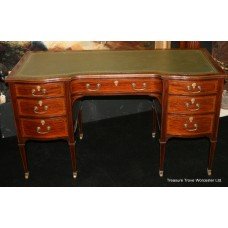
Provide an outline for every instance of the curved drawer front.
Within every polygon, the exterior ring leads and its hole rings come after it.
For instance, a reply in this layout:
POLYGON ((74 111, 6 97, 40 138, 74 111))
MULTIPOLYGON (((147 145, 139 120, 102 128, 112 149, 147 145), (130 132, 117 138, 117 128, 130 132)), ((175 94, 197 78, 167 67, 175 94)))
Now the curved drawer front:
POLYGON ((200 134, 208 134, 212 132, 214 119, 214 115, 213 114, 209 115, 194 115, 193 116, 187 115, 168 115, 167 122, 167 134, 181 136, 192 136, 200 134))
POLYGON ((162 89, 162 84, 160 79, 153 79, 149 78, 135 79, 130 78, 128 79, 84 79, 76 80, 72 81, 71 86, 71 88, 72 94, 79 93, 93 94, 104 93, 148 93, 146 92, 155 93, 161 93, 162 89))
POLYGON ((218 80, 205 80, 201 81, 197 80, 171 80, 169 81, 168 92, 170 94, 191 95, 198 95, 210 93, 216 93, 218 89, 218 80))
POLYGON ((21 118, 20 121, 20 128, 22 133, 22 137, 39 138, 52 138, 65 137, 68 135, 67 122, 66 118, 60 117, 56 118, 40 119, 29 119, 21 118))
POLYGON ((190 113, 198 114, 202 113, 215 112, 216 104, 216 96, 211 95, 205 96, 178 96, 170 95, 168 98, 168 113, 175 113, 192 114, 190 113))
POLYGON ((64 96, 65 92, 64 87, 64 83, 42 83, 38 84, 15 84, 15 88, 16 96, 27 97, 39 98, 46 97, 57 97, 64 96))
POLYGON ((18 111, 19 115, 30 116, 44 117, 53 116, 64 115, 66 114, 66 110, 65 99, 63 98, 58 98, 44 99, 40 98, 42 99, 17 99, 17 101, 18 111))

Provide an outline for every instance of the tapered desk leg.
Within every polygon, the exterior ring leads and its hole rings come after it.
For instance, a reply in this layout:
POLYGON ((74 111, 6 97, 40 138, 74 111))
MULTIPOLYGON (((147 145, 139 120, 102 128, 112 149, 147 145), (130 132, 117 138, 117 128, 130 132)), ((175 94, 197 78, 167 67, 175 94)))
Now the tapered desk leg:
POLYGON ((156 136, 156 121, 157 121, 155 109, 154 105, 154 101, 153 103, 152 108, 152 138, 155 138, 156 136))
POLYGON ((160 142, 160 161, 159 176, 162 177, 163 177, 164 169, 165 152, 166 146, 166 142, 160 142))
POLYGON ((83 138, 83 134, 82 121, 82 120, 82 104, 79 110, 78 118, 79 132, 79 137, 82 141, 83 138))
POLYGON ((212 174, 212 169, 213 163, 215 152, 216 145, 217 141, 210 141, 210 149, 208 161, 208 166, 207 170, 208 176, 211 176, 212 174))
POLYGON ((28 165, 26 153, 25 148, 25 144, 18 144, 19 148, 22 161, 25 175, 25 179, 28 179, 29 178, 29 174, 28 165))
POLYGON ((69 146, 71 158, 72 165, 73 177, 75 180, 77 177, 77 173, 76 160, 75 145, 75 143, 69 143, 69 146))

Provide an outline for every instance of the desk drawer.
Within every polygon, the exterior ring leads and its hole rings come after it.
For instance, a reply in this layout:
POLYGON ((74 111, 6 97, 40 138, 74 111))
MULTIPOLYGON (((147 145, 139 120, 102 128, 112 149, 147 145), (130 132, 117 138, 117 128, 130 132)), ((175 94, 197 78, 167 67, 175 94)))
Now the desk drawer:
POLYGON ((86 79, 76 80, 72 82, 71 87, 72 93, 85 93, 89 94, 104 93, 144 93, 148 92, 161 93, 162 89, 162 84, 160 79, 143 78, 139 79, 134 79, 129 79, 86 79))
POLYGON ((169 82, 168 89, 168 93, 171 94, 190 95, 198 95, 210 93, 216 93, 218 90, 218 80, 205 80, 201 81, 197 80, 170 80, 169 82))
POLYGON ((40 98, 42 99, 17 99, 17 101, 18 111, 19 115, 43 117, 53 116, 64 115, 66 114, 66 111, 65 98, 58 98, 44 99, 40 98))
POLYGON ((48 84, 42 83, 36 84, 15 84, 15 88, 16 96, 27 97, 38 97, 36 98, 45 97, 57 97, 64 96, 64 91, 65 93, 64 87, 64 83, 46 83, 48 84))
POLYGON ((204 134, 211 133, 213 128, 214 116, 213 114, 207 115, 191 115, 193 116, 187 115, 168 115, 167 122, 167 134, 182 136, 180 135, 187 136, 192 136, 200 134, 204 134))
POLYGON ((192 113, 197 114, 209 112, 215 112, 216 104, 216 96, 211 95, 207 96, 178 96, 170 95, 168 98, 168 113, 181 113, 190 114, 192 113))
POLYGON ((38 119, 29 119, 21 118, 20 121, 20 126, 22 134, 22 137, 39 138, 52 138, 65 137, 68 135, 67 122, 66 118, 62 117, 57 117, 59 118, 38 119))

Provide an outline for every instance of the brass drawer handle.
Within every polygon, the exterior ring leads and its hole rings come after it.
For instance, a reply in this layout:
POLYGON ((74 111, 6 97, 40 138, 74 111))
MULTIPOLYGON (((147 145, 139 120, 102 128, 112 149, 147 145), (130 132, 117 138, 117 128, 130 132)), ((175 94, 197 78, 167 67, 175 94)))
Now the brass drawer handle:
POLYGON ((195 103, 195 98, 192 98, 191 101, 191 103, 187 102, 186 101, 185 105, 188 111, 196 111, 200 109, 200 104, 199 103, 195 103), (191 108, 191 106, 193 106, 194 104, 196 108, 191 108))
POLYGON ((43 111, 38 111, 39 107, 38 109, 38 106, 34 106, 34 113, 38 114, 42 114, 46 113, 47 109, 48 111, 48 106, 45 105, 43 109, 45 110, 43 111))
MULTIPOLYGON (((46 130, 47 128, 47 131, 41 131, 41 127, 38 126, 36 129, 38 134, 48 134, 50 132, 51 128, 50 126, 47 126, 46 130)), ((41 120, 41 125, 44 126, 45 124, 45 120, 41 120)))
POLYGON ((43 102, 44 101, 40 100, 38 102, 39 108, 38 106, 34 106, 34 113, 38 114, 42 114, 46 113, 47 109, 48 111, 48 107, 46 104, 44 107, 43 104, 43 102), (43 105, 43 107, 43 111, 38 111, 40 106, 41 107, 42 107, 43 105))
POLYGON ((190 87, 188 84, 187 88, 189 92, 196 93, 200 93, 201 91, 201 86, 197 85, 196 83, 192 83, 192 84, 190 87))
POLYGON ((41 131, 41 128, 39 127, 37 127, 37 133, 40 134, 48 134, 50 132, 51 128, 50 126, 47 126, 47 131, 41 131))
POLYGON ((188 124, 184 124, 185 129, 188 131, 193 132, 191 131, 196 131, 198 129, 198 125, 196 124, 194 124, 194 128, 190 128, 192 129, 188 128, 188 124))
POLYGON ((42 96, 46 94, 46 89, 44 88, 40 88, 42 87, 38 85, 36 88, 37 89, 32 89, 31 93, 32 91, 32 96, 42 96), (35 94, 38 92, 40 94, 35 94))
POLYGON ((86 89, 89 91, 93 91, 91 92, 98 91, 100 89, 101 85, 100 83, 96 84, 96 85, 95 89, 91 89, 90 86, 91 86, 88 82, 86 85, 86 89))
POLYGON ((132 86, 133 90, 138 91, 142 91, 146 89, 147 88, 147 84, 145 83, 142 84, 142 88, 136 88, 136 83, 132 83, 132 86))
MULTIPOLYGON (((198 128, 198 124, 194 123, 196 124, 193 124, 194 128, 189 128, 188 123, 185 123, 184 126, 187 131, 192 132, 197 130, 198 128)), ((189 117, 189 123, 192 123, 194 118, 193 117, 189 117)))

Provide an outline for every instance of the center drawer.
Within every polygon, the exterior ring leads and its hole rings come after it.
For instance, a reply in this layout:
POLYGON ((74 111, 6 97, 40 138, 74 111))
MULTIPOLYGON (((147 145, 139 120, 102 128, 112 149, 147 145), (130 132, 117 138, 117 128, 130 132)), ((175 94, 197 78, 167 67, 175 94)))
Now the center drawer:
POLYGON ((66 111, 65 98, 60 98, 40 99, 27 99, 23 98, 19 99, 18 97, 17 102, 18 111, 19 115, 30 116, 34 117, 34 116, 38 117, 40 116, 45 117, 61 115, 65 115, 66 113, 66 111))
POLYGON ((71 86, 71 88, 72 94, 79 93, 93 94, 104 93, 148 93, 146 92, 155 93, 161 93, 162 89, 162 84, 160 79, 151 78, 147 78, 135 79, 130 78, 128 79, 84 79, 76 80, 72 81, 71 86))

